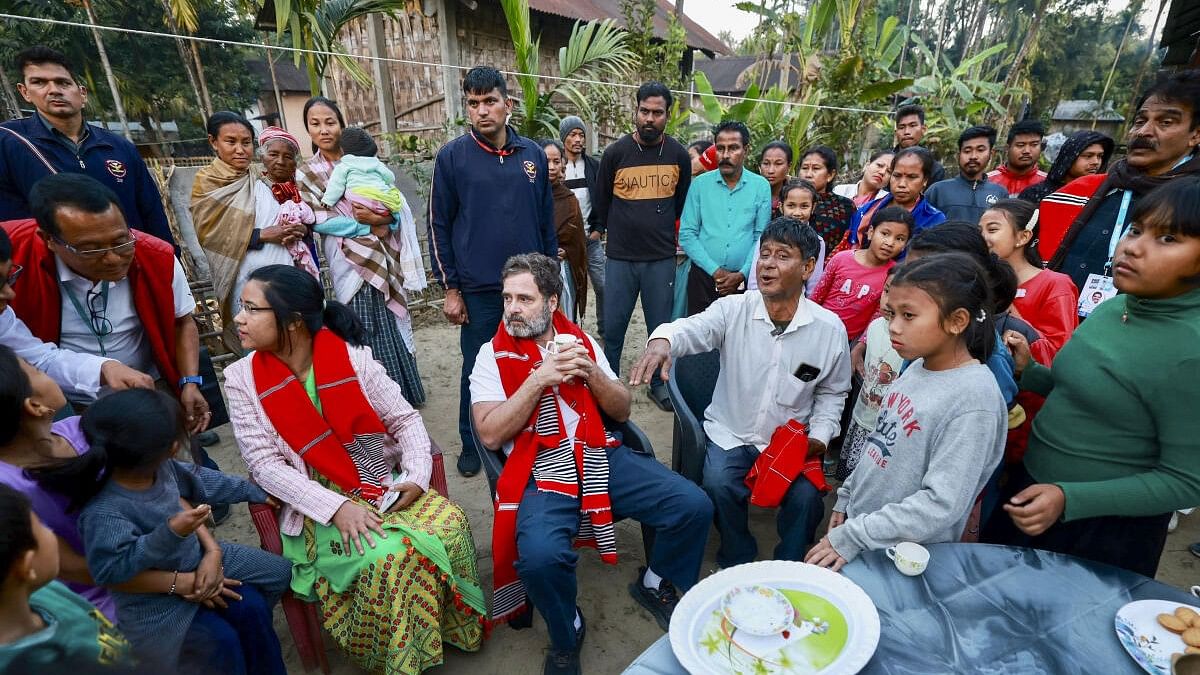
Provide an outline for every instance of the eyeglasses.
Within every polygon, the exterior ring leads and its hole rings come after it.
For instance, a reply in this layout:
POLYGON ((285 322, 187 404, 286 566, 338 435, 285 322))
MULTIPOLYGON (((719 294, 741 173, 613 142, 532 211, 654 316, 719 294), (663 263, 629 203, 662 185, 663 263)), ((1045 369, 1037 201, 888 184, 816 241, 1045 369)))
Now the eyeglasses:
POLYGON ((132 254, 137 240, 136 236, 130 232, 128 241, 118 245, 105 248, 93 249, 80 249, 68 243, 60 237, 54 235, 53 239, 71 253, 86 258, 100 258, 109 253, 112 253, 122 257, 132 254))
POLYGON ((113 330, 113 326, 106 316, 107 304, 107 293, 103 290, 99 291, 93 290, 89 290, 87 296, 87 302, 90 316, 90 320, 94 334, 99 338, 112 334, 113 330))
POLYGON ((6 278, 4 278, 0 284, 0 289, 14 286, 16 282, 22 274, 24 268, 20 265, 13 265, 6 278))
POLYGON ((240 300, 238 300, 237 305, 238 313, 245 312, 252 314, 256 312, 267 311, 272 311, 273 308, 269 307, 260 307, 244 303, 240 300))

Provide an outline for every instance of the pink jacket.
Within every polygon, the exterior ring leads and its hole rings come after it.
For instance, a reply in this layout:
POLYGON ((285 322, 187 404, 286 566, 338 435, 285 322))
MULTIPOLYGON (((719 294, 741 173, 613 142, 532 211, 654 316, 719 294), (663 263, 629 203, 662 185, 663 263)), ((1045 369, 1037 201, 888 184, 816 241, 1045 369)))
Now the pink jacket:
MULTIPOLYGON (((225 389, 235 436, 252 480, 283 504, 280 514, 280 531, 293 536, 301 534, 305 515, 322 524, 328 524, 336 512, 347 499, 309 478, 309 472, 300 455, 284 442, 264 412, 257 395, 251 365, 251 357, 247 356, 225 368, 225 389)), ((404 398, 401 387, 389 378, 384 367, 373 359, 370 348, 350 348, 350 357, 364 394, 388 430, 391 440, 385 447, 390 465, 408 471, 408 480, 428 490, 432 467, 430 440, 420 416, 404 398)))

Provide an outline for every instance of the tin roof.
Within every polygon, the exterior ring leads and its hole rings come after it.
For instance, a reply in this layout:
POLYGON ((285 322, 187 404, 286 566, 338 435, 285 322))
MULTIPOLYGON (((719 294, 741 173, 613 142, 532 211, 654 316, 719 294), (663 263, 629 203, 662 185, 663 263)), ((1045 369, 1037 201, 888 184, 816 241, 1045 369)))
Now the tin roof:
MULTIPOLYGON (((530 0, 529 5, 532 10, 567 18, 586 21, 612 19, 619 25, 624 26, 620 0, 530 0)), ((730 48, 686 15, 681 19, 686 33, 687 46, 712 54, 729 52, 730 48)), ((657 10, 653 19, 653 32, 656 37, 666 38, 670 18, 674 12, 674 7, 666 0, 657 0, 657 10)))

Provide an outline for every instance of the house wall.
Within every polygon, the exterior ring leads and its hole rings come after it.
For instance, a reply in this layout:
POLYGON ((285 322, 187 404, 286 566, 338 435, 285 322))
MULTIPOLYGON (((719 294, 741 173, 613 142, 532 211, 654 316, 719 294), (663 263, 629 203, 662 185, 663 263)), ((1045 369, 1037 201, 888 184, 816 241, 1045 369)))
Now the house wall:
MULTIPOLYGON (((1091 120, 1052 120, 1047 133, 1052 134, 1059 132, 1069 135, 1077 131, 1092 129, 1091 120)), ((1125 123, 1114 121, 1097 121, 1095 131, 1101 132, 1113 138, 1119 139, 1125 123)))
MULTIPOLYGON (((439 66, 392 62, 387 64, 388 86, 392 88, 397 116, 397 130, 427 135, 439 135, 447 119, 444 97, 442 71, 439 66)), ((514 70, 515 54, 504 15, 498 4, 482 3, 473 12, 457 2, 449 0, 444 4, 456 12, 456 34, 450 38, 457 51, 457 61, 465 67, 484 64, 506 71, 514 70)), ((407 10, 382 20, 386 57, 440 65, 442 58, 439 47, 438 16, 424 16, 417 0, 410 0, 407 10)), ((379 129, 379 115, 375 89, 357 84, 344 69, 336 64, 330 68, 331 93, 339 103, 349 123, 379 129)), ((533 13, 533 35, 542 35, 538 69, 545 75, 557 72, 558 48, 566 44, 573 22, 556 16, 533 13)), ((342 43, 350 54, 369 56, 367 21, 360 18, 348 25, 341 34, 342 43)), ((520 94, 515 79, 510 76, 507 81, 511 93, 520 94)), ((553 81, 542 81, 543 90, 553 85, 553 81)), ((370 61, 362 60, 364 69, 370 72, 370 61)), ((453 79, 459 80, 464 71, 459 69, 453 79)))

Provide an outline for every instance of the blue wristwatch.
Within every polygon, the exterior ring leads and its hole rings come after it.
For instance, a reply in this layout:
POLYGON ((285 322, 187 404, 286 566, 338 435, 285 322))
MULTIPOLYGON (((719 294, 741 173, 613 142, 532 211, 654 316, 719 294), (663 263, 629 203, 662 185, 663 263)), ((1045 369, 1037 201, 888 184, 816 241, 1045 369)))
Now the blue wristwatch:
POLYGON ((181 377, 178 383, 179 388, 181 389, 188 384, 194 384, 199 387, 203 385, 203 377, 199 375, 192 376, 187 376, 181 377))

